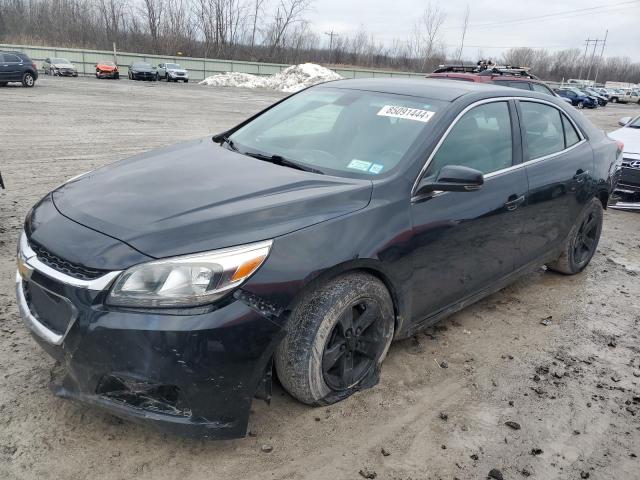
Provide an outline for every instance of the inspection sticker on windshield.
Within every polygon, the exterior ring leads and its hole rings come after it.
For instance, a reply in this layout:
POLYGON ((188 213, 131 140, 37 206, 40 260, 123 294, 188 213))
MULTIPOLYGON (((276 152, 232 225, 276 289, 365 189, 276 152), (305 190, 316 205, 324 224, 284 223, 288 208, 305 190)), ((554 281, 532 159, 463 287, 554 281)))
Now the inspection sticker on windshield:
POLYGON ((406 119, 423 122, 428 122, 436 112, 406 107, 386 105, 377 114, 378 116, 382 116, 406 119))
POLYGON ((371 162, 363 161, 364 160, 353 159, 347 166, 347 168, 364 171, 368 171, 372 164, 371 162))

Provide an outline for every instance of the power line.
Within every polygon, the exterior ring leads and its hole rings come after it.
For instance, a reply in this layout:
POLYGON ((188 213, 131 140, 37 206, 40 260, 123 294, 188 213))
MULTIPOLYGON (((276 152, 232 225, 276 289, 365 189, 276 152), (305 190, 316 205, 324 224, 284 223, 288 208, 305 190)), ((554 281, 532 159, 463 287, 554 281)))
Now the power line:
MULTIPOLYGON (((555 19, 554 17, 564 16, 568 15, 577 16, 589 15, 602 13, 609 9, 619 8, 623 6, 633 5, 635 6, 640 4, 640 0, 630 0, 628 1, 622 2, 610 5, 602 5, 565 11, 530 17, 481 24, 469 25, 469 28, 479 29, 503 25, 535 22, 547 19, 555 19)), ((448 27, 445 29, 458 29, 461 27, 448 27)))

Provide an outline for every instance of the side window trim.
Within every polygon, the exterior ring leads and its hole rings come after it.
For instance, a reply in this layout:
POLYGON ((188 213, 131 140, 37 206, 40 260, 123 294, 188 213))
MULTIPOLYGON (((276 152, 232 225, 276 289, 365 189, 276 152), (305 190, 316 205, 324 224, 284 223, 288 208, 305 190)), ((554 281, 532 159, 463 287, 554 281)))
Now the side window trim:
POLYGON ((587 140, 582 131, 571 117, 563 112, 560 108, 553 103, 533 98, 523 98, 521 97, 516 99, 516 104, 520 125, 520 129, 522 140, 523 163, 526 164, 543 160, 560 155, 580 145, 587 140), (563 128, 563 136, 565 148, 563 150, 539 157, 535 158, 529 158, 527 143, 524 139, 525 138, 522 112, 520 106, 520 102, 528 102, 544 104, 554 108, 560 113, 561 124, 563 116, 567 118, 578 134, 580 140, 575 144, 567 148, 566 145, 566 135, 564 129, 564 124, 562 124, 563 128))
MULTIPOLYGON (((454 119, 447 128, 438 141, 424 164, 415 180, 411 190, 411 197, 413 197, 420 181, 426 173, 430 164, 440 148, 455 126, 467 112, 478 106, 491 103, 506 102, 508 106, 511 119, 512 143, 512 149, 516 148, 513 144, 521 142, 515 142, 514 133, 514 128, 518 128, 516 124, 514 127, 514 117, 511 102, 518 97, 496 97, 477 101, 465 107, 454 119)), ((517 165, 516 160, 517 158, 514 154, 512 164, 510 167, 492 172, 486 175, 493 175, 504 170, 507 170, 517 165)), ((523 149, 519 149, 521 154, 523 149)), ((525 157, 519 157, 523 160, 525 157)))

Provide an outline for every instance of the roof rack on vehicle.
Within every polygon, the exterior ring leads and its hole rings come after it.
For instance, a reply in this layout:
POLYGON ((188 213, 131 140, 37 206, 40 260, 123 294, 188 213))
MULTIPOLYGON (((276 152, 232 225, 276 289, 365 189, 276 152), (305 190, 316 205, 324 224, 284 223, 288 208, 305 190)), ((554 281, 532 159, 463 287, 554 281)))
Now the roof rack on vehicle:
POLYGON ((490 61, 481 60, 475 65, 453 64, 447 64, 441 65, 432 73, 473 73, 479 75, 494 76, 492 75, 509 76, 519 76, 532 79, 537 79, 539 78, 532 74, 529 67, 524 67, 508 65, 497 65, 490 61))

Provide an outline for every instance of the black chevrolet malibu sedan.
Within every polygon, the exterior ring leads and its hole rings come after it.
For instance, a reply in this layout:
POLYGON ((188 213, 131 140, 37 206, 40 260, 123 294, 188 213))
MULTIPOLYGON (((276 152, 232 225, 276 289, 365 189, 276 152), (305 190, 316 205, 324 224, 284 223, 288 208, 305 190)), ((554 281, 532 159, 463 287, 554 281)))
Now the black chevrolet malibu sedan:
POLYGON ((510 88, 436 80, 341 80, 307 89, 280 102, 222 134, 133 157, 72 179, 43 198, 28 214, 18 252, 17 298, 23 318, 42 347, 62 363, 68 373, 55 387, 57 393, 175 433, 214 439, 245 435, 252 398, 269 399, 273 370, 289 394, 309 405, 331 404, 377 382, 379 369, 392 339, 404 338, 504 286, 523 273, 542 264, 566 275, 582 271, 596 251, 606 205, 621 162, 621 148, 560 99, 510 88))

